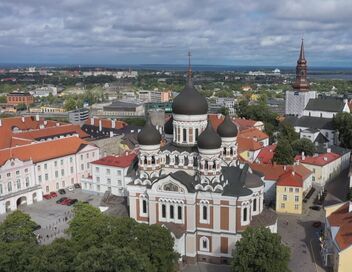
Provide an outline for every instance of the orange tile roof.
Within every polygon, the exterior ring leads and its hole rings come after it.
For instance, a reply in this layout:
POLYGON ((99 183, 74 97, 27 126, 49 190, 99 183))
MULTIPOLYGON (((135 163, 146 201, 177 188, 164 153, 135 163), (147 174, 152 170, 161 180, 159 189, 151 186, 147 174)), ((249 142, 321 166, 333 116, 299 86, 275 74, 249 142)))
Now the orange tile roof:
POLYGON ((262 144, 258 142, 253 139, 241 137, 237 137, 238 148, 238 152, 241 153, 244 151, 254 151, 258 150, 262 148, 262 144))
POLYGON ((352 245, 352 212, 349 212, 349 208, 350 202, 347 202, 344 204, 335 211, 330 214, 327 218, 327 219, 332 227, 339 227, 338 231, 336 235, 335 240, 339 247, 341 251, 352 245))
MULTIPOLYGON (((233 118, 233 123, 238 127, 239 131, 245 130, 247 129, 254 128, 255 130, 255 124, 259 121, 256 121, 248 119, 237 118, 233 118)), ((218 126, 222 123, 224 119, 224 115, 220 114, 208 114, 208 117, 214 129, 216 130, 218 126)))
POLYGON ((79 125, 67 124, 63 125, 57 126, 54 127, 50 127, 45 129, 38 129, 14 134, 19 138, 30 139, 34 140, 37 139, 52 137, 59 135, 72 134, 78 134, 80 138, 85 138, 89 137, 89 135, 81 129, 79 125))
POLYGON ((20 146, 16 147, 7 148, 0 150, 0 165, 2 165, 7 161, 12 158, 17 158, 23 161, 33 160, 35 163, 74 154, 78 152, 78 151, 89 143, 75 136, 54 140, 34 143, 20 146))
MULTIPOLYGON (((99 121, 101 120, 103 129, 104 128, 112 128, 112 122, 115 122, 115 128, 118 129, 122 128, 128 125, 126 122, 119 120, 104 119, 94 118, 94 123, 93 125, 97 127, 99 126, 99 121)), ((90 125, 91 125, 91 120, 90 118, 85 121, 85 124, 90 125)))
POLYGON ((281 176, 287 171, 294 171, 294 172, 299 174, 303 179, 304 180, 310 176, 312 172, 301 164, 297 165, 288 166, 275 164, 269 164, 252 163, 250 166, 252 170, 262 173, 264 175, 264 179, 269 180, 278 180, 280 176, 281 176))
POLYGON ((262 148, 258 155, 256 159, 256 163, 257 162, 265 164, 270 164, 272 163, 273 155, 274 157, 274 152, 276 148, 276 144, 273 144, 262 148))
POLYGON ((116 156, 108 156, 100 159, 93 162, 91 163, 94 164, 108 166, 124 168, 129 167, 137 156, 135 153, 129 153, 128 155, 116 156))
POLYGON ((256 128, 250 128, 243 130, 239 133, 238 137, 242 137, 256 139, 259 141, 264 140, 269 138, 269 136, 265 133, 256 128))
POLYGON ((279 186, 284 186, 299 187, 303 187, 303 177, 298 173, 292 170, 288 170, 283 174, 281 175, 277 181, 276 185, 279 186))
POLYGON ((255 125, 258 121, 253 120, 249 119, 239 118, 234 118, 234 121, 236 125, 241 129, 239 130, 245 130, 243 129, 251 128, 255 127, 255 125))
POLYGON ((340 156, 340 155, 335 153, 329 152, 330 153, 320 154, 319 154, 315 156, 305 156, 305 158, 303 160, 301 155, 297 155, 295 158, 296 161, 301 161, 299 162, 313 165, 322 166, 326 165, 335 160, 341 157, 340 156))
POLYGON ((0 132, 1 137, 0 138, 0 149, 10 147, 12 142, 12 137, 15 136, 15 138, 17 133, 13 132, 13 128, 17 128, 20 130, 28 130, 39 129, 41 125, 47 128, 56 126, 56 122, 54 121, 49 120, 45 121, 44 118, 39 118, 39 121, 36 121, 36 118, 33 116, 29 116, 27 117, 23 117, 24 118, 24 122, 23 122, 22 117, 16 117, 6 118, 1 119, 0 132))

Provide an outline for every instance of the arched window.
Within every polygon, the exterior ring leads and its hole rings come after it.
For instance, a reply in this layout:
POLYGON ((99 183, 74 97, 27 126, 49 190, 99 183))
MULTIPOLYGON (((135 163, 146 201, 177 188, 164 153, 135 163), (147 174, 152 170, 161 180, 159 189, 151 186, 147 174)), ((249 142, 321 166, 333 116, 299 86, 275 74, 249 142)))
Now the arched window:
POLYGON ((170 159, 169 155, 166 155, 166 164, 169 164, 170 163, 170 159))
POLYGON ((12 183, 10 182, 9 181, 7 186, 8 188, 8 192, 11 192, 12 190, 12 183))
POLYGON ((214 161, 213 164, 213 169, 216 169, 216 161, 214 161))
POLYGON ((144 157, 144 164, 147 165, 147 157, 144 157))
POLYGON ((253 211, 256 212, 257 210, 257 201, 256 197, 253 201, 253 211))
POLYGON ((197 142, 197 140, 199 135, 199 131, 197 127, 195 130, 195 138, 197 142))
POLYGON ((226 147, 224 147, 223 150, 223 154, 226 155, 226 147))
POLYGON ((233 155, 234 151, 233 153, 233 147, 231 147, 230 150, 230 155, 233 155))
POLYGON ((19 179, 16 180, 17 188, 18 190, 21 189, 21 183, 19 179))
POLYGON ((202 209, 202 219, 206 221, 207 219, 208 221, 208 217, 207 213, 208 211, 207 206, 203 206, 202 209))
POLYGON ((180 206, 178 206, 178 220, 182 220, 182 207, 180 206))
POLYGON ((166 218, 166 205, 164 204, 162 204, 162 218, 166 218))
POLYGON ((152 156, 152 164, 155 164, 155 156, 152 156))
POLYGON ((183 142, 187 142, 187 130, 185 129, 183 129, 183 142))
POLYGON ((200 246, 199 246, 201 251, 209 251, 209 245, 210 247, 209 239, 206 237, 204 236, 200 238, 199 243, 200 241, 200 246))
POLYGON ((144 199, 142 202, 142 211, 145 215, 147 212, 147 201, 144 199))
POLYGON ((174 206, 172 205, 170 205, 170 218, 173 219, 174 219, 174 206))
POLYGON ((247 211, 247 207, 243 209, 243 220, 242 221, 246 222, 248 217, 247 211))

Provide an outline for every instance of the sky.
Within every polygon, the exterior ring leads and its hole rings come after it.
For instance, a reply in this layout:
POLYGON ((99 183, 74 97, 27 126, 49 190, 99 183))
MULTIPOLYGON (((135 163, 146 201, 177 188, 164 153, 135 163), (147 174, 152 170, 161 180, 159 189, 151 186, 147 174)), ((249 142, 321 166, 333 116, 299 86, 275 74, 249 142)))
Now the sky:
POLYGON ((306 57, 309 65, 331 67, 352 67, 352 0, 183 0, 63 0, 0 0, 0 63, 77 64, 176 64, 181 65, 187 63, 187 51, 192 50, 192 63, 208 65, 242 65, 295 66, 302 36, 304 38, 306 57))

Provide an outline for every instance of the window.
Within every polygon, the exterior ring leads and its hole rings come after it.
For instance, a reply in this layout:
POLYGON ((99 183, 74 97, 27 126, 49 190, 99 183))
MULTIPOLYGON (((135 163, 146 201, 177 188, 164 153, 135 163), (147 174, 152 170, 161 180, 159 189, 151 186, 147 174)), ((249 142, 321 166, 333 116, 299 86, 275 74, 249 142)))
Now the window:
POLYGON ((207 215, 207 209, 208 211, 207 206, 203 206, 202 209, 202 219, 206 221, 208 216, 207 215))
POLYGON ((248 213, 247 215, 248 211, 247 207, 246 206, 243 210, 243 220, 241 221, 246 222, 248 218, 248 213))
POLYGON ((86 167, 88 170, 89 168, 89 162, 87 162, 86 167))
POLYGON ((26 168, 25 171, 25 173, 28 173, 28 168, 26 168))
POLYGON ((64 169, 61 169, 61 176, 64 176, 64 169))
POLYGON ((37 167, 38 172, 39 171, 41 170, 41 166, 39 164, 37 167))
POLYGON ((281 203, 281 208, 284 209, 285 207, 285 203, 281 203))
POLYGON ((200 249, 203 251, 209 251, 209 240, 208 238, 203 236, 203 237, 200 238, 200 249))
POLYGON ((7 173, 7 177, 10 177, 11 175, 11 173, 7 173))
POLYGON ((293 192, 293 188, 290 187, 289 190, 289 192, 293 192))
POLYGON ((87 160, 89 157, 89 153, 87 153, 86 156, 87 160))
POLYGON ((96 177, 96 181, 99 182, 100 182, 100 177, 96 177))
POLYGON ((48 174, 45 174, 45 180, 48 181, 48 174))
POLYGON ((107 184, 111 184, 111 179, 109 178, 107 178, 107 184))
POLYGON ((63 159, 60 160, 61 165, 65 164, 64 163, 63 159))
POLYGON ((80 157, 81 159, 82 161, 83 159, 83 155, 82 153, 80 157))
POLYGON ((56 186, 57 191, 59 188, 59 183, 57 181, 56 186))
POLYGON ((253 201, 253 211, 256 212, 257 210, 257 201, 256 197, 253 201))
POLYGON ((177 211, 178 209, 178 220, 182 220, 182 207, 180 206, 179 205, 177 211))
POLYGON ((172 205, 170 205, 170 218, 173 219, 174 219, 174 206, 172 205))
POLYGON ((55 177, 58 178, 58 171, 55 171, 55 177))
POLYGON ((0 195, 4 193, 3 192, 2 184, 0 184, 0 195))
POLYGON ((299 196, 295 196, 295 202, 299 202, 299 196))
POLYGON ((70 167, 70 169, 71 175, 74 171, 74 168, 72 167, 70 167))
POLYGON ((26 177, 25 181, 26 187, 29 187, 29 177, 26 177))
POLYGON ((315 181, 315 176, 312 176, 312 181, 315 181))
POLYGON ((122 186, 122 181, 120 180, 118 180, 118 186, 122 186))
POLYGON ((73 161, 73 158, 71 156, 70 158, 70 163, 74 162, 73 161))
POLYGON ((183 129, 183 142, 187 142, 187 130, 185 129, 183 129))
POLYGON ((84 164, 81 164, 81 170, 84 170, 84 164))
POLYGON ((117 175, 121 176, 119 175, 121 175, 121 170, 117 170, 117 175))
POLYGON ((47 170, 47 164, 45 162, 44 167, 44 169, 47 170))
POLYGON ((56 168, 57 164, 57 161, 54 161, 54 165, 56 168))
POLYGON ((16 175, 19 175, 20 173, 20 171, 18 169, 16 172, 16 175))
POLYGON ((195 138, 197 141, 198 138, 199 132, 198 128, 196 128, 195 133, 195 138))
POLYGON ((49 186, 46 186, 46 192, 49 193, 49 186))
POLYGON ((39 183, 43 182, 42 181, 42 176, 40 175, 39 174, 38 179, 39 183))
POLYGON ((166 205, 164 204, 162 204, 162 218, 166 218, 166 205))
POLYGON ((100 191, 100 185, 97 185, 97 191, 100 191))
POLYGON ((65 181, 62 181, 62 187, 65 187, 65 181))
POLYGON ((74 182, 74 178, 71 178, 71 183, 73 186, 74 182))
POLYGON ((314 167, 312 170, 314 174, 316 170, 315 169, 314 167))
POLYGON ((298 193, 299 192, 299 188, 295 188, 295 192, 298 193))
POLYGON ((110 174, 110 169, 106 169, 106 174, 110 175, 108 174, 110 174))
POLYGON ((145 215, 147 212, 147 202, 148 201, 144 200, 142 202, 142 211, 145 215))
POLYGON ((7 189, 8 187, 8 192, 11 192, 12 190, 12 183, 10 182, 8 182, 7 189))
POLYGON ((294 207, 296 211, 297 210, 299 209, 299 205, 297 204, 296 203, 294 207))

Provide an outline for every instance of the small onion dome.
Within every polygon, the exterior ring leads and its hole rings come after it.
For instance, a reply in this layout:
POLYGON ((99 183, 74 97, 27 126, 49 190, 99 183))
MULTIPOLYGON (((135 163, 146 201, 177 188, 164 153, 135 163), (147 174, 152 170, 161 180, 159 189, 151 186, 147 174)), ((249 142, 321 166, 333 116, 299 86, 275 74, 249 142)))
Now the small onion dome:
POLYGON ((172 135, 173 133, 173 117, 171 117, 164 125, 164 130, 165 134, 169 134, 172 135))
POLYGON ((219 125, 217 129, 217 133, 222 137, 236 137, 238 133, 238 131, 237 127, 232 121, 228 114, 225 117, 224 121, 219 125))
POLYGON ((173 113, 177 114, 186 115, 198 115, 207 114, 208 110, 208 105, 205 97, 200 94, 195 88, 190 77, 189 77, 186 85, 179 95, 176 96, 173 102, 172 107, 173 113))
POLYGON ((208 123, 206 128, 199 136, 197 142, 198 147, 201 149, 217 149, 221 147, 221 143, 222 143, 220 136, 216 133, 212 126, 210 121, 208 119, 208 123))
POLYGON ((142 145, 156 145, 160 144, 161 138, 161 136, 159 132, 151 122, 150 118, 148 118, 146 124, 138 134, 137 139, 139 144, 142 145))

